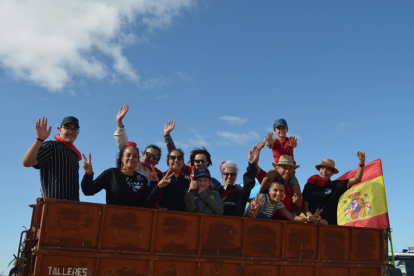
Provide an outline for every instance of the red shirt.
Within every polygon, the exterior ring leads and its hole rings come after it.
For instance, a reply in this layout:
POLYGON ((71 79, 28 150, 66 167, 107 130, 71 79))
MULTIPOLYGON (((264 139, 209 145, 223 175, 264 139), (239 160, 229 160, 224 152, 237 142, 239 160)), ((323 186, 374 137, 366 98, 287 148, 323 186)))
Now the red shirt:
POLYGON ((276 138, 275 140, 274 138, 274 145, 272 149, 274 160, 275 163, 278 163, 279 159, 280 159, 281 155, 287 155, 291 156, 294 162, 294 164, 296 164, 293 154, 293 148, 289 146, 290 142, 289 143, 289 138, 286 138, 285 141, 281 142, 276 138))

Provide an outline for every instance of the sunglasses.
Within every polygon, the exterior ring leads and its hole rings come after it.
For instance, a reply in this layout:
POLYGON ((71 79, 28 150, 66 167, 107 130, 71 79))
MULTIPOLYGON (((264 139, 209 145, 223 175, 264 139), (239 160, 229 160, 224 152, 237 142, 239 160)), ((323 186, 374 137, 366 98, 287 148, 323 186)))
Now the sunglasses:
POLYGON ((195 163, 201 163, 199 162, 204 163, 208 162, 207 161, 206 159, 201 159, 199 160, 194 160, 195 163))
POLYGON ((160 160, 160 155, 156 155, 149 152, 145 152, 144 154, 150 159, 152 158, 157 161, 160 160))
POLYGON ((172 160, 177 160, 175 159, 179 160, 183 160, 183 156, 182 155, 178 156, 171 156, 170 154, 169 159, 172 160))
POLYGON ((236 177, 237 175, 237 173, 232 173, 224 172, 223 175, 225 176, 236 177))

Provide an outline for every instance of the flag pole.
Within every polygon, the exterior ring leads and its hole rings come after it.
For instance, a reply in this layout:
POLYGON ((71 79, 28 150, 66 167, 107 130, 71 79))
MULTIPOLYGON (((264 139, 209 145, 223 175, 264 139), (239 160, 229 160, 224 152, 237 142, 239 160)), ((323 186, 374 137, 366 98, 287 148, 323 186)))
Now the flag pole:
POLYGON ((391 232, 392 232, 390 228, 389 233, 389 237, 391 248, 392 258, 392 262, 395 267, 395 261, 394 256, 393 245, 392 241, 391 232))

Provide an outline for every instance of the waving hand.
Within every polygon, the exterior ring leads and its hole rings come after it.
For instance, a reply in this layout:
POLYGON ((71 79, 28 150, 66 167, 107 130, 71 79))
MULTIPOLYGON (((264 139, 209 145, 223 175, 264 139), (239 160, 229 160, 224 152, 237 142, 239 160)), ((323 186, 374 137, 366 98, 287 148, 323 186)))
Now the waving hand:
POLYGON ((37 121, 35 125, 36 134, 38 139, 44 140, 48 138, 51 132, 51 125, 48 130, 47 127, 47 118, 43 117, 42 116, 42 120, 38 119, 38 123, 37 121))

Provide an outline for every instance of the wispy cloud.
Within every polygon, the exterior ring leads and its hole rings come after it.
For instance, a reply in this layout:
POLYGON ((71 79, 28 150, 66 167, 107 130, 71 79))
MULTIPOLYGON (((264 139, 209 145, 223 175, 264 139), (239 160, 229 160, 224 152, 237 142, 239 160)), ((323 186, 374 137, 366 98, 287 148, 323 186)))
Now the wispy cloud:
POLYGON ((155 97, 155 100, 158 100, 169 97, 171 95, 169 94, 166 94, 162 95, 155 97))
POLYGON ((1 0, 0 5, 0 25, 5 26, 0 33, 0 64, 15 80, 24 80, 52 91, 60 91, 73 82, 75 75, 84 78, 102 79, 108 77, 121 77, 134 82, 140 82, 140 77, 123 52, 125 48, 135 44, 149 42, 144 32, 168 28, 184 10, 188 10, 195 6, 196 0, 142 0, 136 1, 130 0, 108 1, 82 0, 65 0, 57 1, 45 0, 29 1, 1 0), (108 57, 113 63, 107 63, 108 57))
POLYGON ((259 136, 256 132, 252 131, 251 131, 247 133, 239 133, 225 132, 217 131, 217 133, 220 137, 224 139, 225 140, 220 141, 219 144, 223 145, 236 144, 240 144, 238 145, 245 144, 251 140, 258 140, 259 136))
POLYGON ((194 82, 195 80, 195 79, 187 75, 186 73, 182 72, 177 72, 177 76, 181 79, 186 82, 194 82))
POLYGON ((224 115, 226 116, 223 116, 219 117, 219 119, 228 123, 231 125, 237 125, 239 126, 245 124, 247 122, 247 118, 243 118, 231 116, 224 115))
POLYGON ((143 90, 150 89, 158 88, 162 88, 168 86, 173 83, 173 80, 170 78, 158 77, 160 78, 154 78, 143 81, 139 84, 139 88, 143 90))

